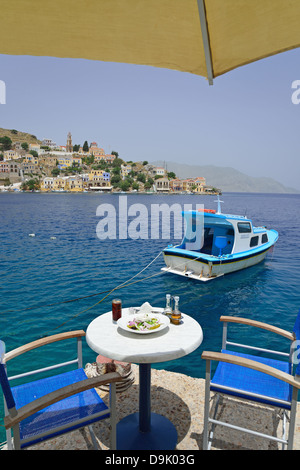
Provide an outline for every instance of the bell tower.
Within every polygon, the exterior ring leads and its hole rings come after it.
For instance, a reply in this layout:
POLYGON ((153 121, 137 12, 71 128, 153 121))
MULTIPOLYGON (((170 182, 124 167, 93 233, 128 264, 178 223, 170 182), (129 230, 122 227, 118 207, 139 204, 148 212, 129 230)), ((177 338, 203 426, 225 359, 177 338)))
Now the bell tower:
POLYGON ((67 136, 67 140, 66 149, 67 152, 73 152, 72 137, 70 131, 67 136))

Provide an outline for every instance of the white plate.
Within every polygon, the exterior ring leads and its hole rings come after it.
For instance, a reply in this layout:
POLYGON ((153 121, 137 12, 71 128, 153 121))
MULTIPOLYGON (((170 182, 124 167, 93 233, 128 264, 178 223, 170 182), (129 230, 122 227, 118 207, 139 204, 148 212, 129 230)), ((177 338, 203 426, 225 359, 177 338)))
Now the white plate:
POLYGON ((126 315, 122 317, 117 321, 117 325, 124 330, 128 332, 139 334, 149 334, 158 332, 164 329, 169 325, 170 321, 170 320, 166 315, 160 314, 149 314, 147 315, 151 318, 155 318, 159 319, 160 323, 161 323, 159 327, 155 329, 151 330, 135 330, 127 326, 128 322, 134 319, 135 318, 139 318, 144 315, 138 313, 130 315, 126 315))

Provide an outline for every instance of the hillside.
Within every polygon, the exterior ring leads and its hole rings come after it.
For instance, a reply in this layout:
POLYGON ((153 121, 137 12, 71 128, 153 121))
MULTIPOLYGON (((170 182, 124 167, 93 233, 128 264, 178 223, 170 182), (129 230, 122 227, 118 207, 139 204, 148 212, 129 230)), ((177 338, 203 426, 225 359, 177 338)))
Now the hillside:
POLYGON ((0 128, 0 138, 4 137, 5 136, 9 137, 12 140, 13 144, 15 142, 21 142, 19 143, 27 142, 28 144, 33 143, 41 144, 41 141, 36 138, 36 136, 28 133, 16 130, 0 128))
POLYGON ((168 171, 172 171, 180 178, 185 178, 198 176, 202 176, 206 178, 206 184, 209 186, 213 186, 219 188, 224 192, 242 192, 277 193, 299 193, 299 191, 293 188, 287 188, 279 182, 271 178, 265 177, 252 177, 230 167, 219 167, 211 165, 202 166, 182 164, 171 162, 156 161, 151 164, 162 166, 166 165, 168 171))
MULTIPOLYGON (((212 165, 190 165, 173 162, 157 161, 149 163, 159 166, 165 166, 169 172, 172 171, 176 174, 178 178, 186 178, 198 176, 203 176, 206 180, 206 185, 221 189, 222 192, 240 192, 273 193, 299 193, 300 191, 296 189, 286 187, 279 182, 271 178, 265 177, 251 177, 231 167, 219 167, 212 165)), ((41 144, 42 142, 35 135, 17 130, 0 128, 0 138, 6 136, 10 138, 13 143, 17 142, 24 143, 22 142, 41 144)))

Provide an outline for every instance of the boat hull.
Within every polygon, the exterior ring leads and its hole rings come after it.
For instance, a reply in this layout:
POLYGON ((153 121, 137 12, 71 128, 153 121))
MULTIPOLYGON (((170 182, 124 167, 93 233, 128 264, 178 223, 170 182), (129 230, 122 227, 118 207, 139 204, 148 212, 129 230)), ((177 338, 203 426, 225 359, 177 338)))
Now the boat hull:
POLYGON ((248 252, 244 254, 233 255, 218 257, 206 256, 200 253, 192 252, 180 249, 173 248, 164 250, 164 259, 166 267, 161 270, 202 281, 208 281, 224 275, 250 267, 263 261, 272 246, 270 246, 258 251, 256 250, 251 253, 248 252))

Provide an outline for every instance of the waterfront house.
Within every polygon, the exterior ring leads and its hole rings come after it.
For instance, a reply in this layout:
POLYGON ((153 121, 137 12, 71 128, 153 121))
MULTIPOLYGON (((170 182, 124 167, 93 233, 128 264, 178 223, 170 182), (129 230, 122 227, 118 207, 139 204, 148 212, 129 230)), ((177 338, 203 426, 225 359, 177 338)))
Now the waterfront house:
POLYGON ((54 187, 54 177, 45 177, 41 182, 40 188, 42 192, 52 191, 54 187))
POLYGON ((76 175, 77 176, 69 176, 66 180, 66 182, 65 189, 70 191, 73 192, 79 192, 83 191, 83 181, 81 177, 76 175))
POLYGON ((193 185, 194 186, 196 186, 193 191, 196 193, 203 193, 205 189, 206 181, 204 177, 196 177, 198 178, 194 178, 193 185))
POLYGON ((183 191, 183 181, 177 178, 175 179, 170 180, 169 184, 170 188, 171 191, 175 192, 179 192, 183 191))
POLYGON ((82 178, 83 185, 83 189, 88 189, 89 185, 89 180, 90 182, 89 175, 88 173, 83 173, 85 174, 80 174, 81 180, 82 178))
POLYGON ((169 181, 167 177, 161 177, 163 178, 158 178, 154 183, 155 190, 158 192, 169 192, 169 181))
POLYGON ((83 181, 80 175, 74 175, 76 176, 60 177, 62 176, 54 177, 46 177, 42 179, 41 186, 41 191, 47 192, 48 191, 67 191, 78 192, 83 191, 83 181))
POLYGON ((63 177, 59 176, 55 178, 54 177, 53 186, 53 190, 56 191, 66 191, 67 189, 67 181, 68 177, 63 177))
POLYGON ((106 172, 103 170, 96 169, 92 169, 90 173, 89 174, 89 180, 91 181, 96 179, 94 178, 101 178, 105 181, 110 181, 110 173, 106 172))
POLYGON ((110 173, 106 172, 103 170, 97 170, 93 169, 89 174, 89 181, 88 186, 91 187, 102 187, 109 186, 110 178, 110 173))
POLYGON ((170 181, 170 190, 174 192, 187 192, 204 193, 205 191, 205 182, 206 184, 205 178, 201 177, 197 177, 195 178, 191 178, 181 179, 177 178, 170 181))
POLYGON ((182 180, 183 186, 183 191, 188 192, 194 192, 196 190, 197 186, 195 179, 196 178, 187 178, 182 180))

